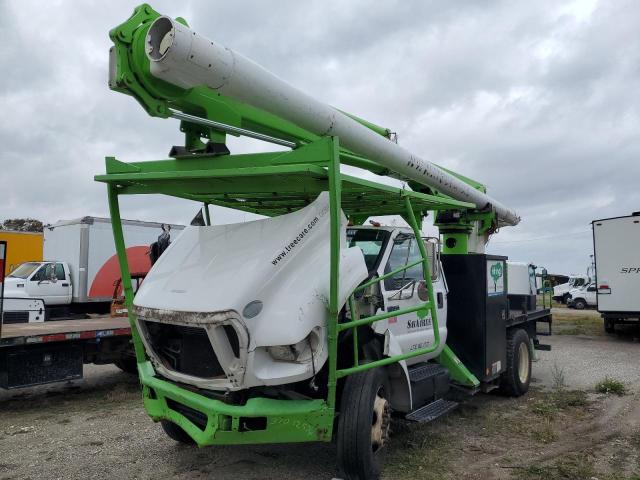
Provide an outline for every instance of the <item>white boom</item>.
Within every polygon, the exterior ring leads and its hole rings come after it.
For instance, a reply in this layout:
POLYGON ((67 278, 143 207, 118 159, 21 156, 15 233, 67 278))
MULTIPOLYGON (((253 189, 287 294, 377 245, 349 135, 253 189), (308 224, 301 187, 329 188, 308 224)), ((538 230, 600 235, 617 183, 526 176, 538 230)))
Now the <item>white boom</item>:
POLYGON ((375 161, 400 175, 437 190, 456 199, 472 203, 481 210, 490 205, 495 212, 499 225, 516 225, 520 219, 514 211, 431 163, 422 159, 357 122, 336 109, 313 98, 285 82, 247 58, 198 34, 187 27, 167 17, 163 16, 156 19, 150 28, 146 40, 146 50, 152 75, 169 83, 186 89, 201 85, 205 85, 225 95, 281 117, 319 136, 338 136, 342 146, 356 153, 375 161))

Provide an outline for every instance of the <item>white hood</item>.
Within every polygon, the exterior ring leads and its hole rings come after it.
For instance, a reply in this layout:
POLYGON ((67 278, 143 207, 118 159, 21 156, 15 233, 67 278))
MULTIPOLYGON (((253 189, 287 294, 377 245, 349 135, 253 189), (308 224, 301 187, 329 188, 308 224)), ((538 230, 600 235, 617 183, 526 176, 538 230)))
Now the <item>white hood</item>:
MULTIPOLYGON (((207 313, 235 310, 249 332, 249 352, 258 346, 287 345, 302 341, 316 326, 324 329, 328 317, 330 221, 328 193, 323 192, 312 204, 294 213, 273 218, 244 223, 219 226, 187 227, 179 238, 171 244, 152 268, 135 297, 134 306, 173 312, 194 312, 207 313), (262 311, 254 318, 243 318, 243 311, 246 305, 257 300, 263 303, 262 311)), ((346 219, 342 214, 340 276, 340 305, 368 273, 361 250, 357 248, 346 248, 346 219)))

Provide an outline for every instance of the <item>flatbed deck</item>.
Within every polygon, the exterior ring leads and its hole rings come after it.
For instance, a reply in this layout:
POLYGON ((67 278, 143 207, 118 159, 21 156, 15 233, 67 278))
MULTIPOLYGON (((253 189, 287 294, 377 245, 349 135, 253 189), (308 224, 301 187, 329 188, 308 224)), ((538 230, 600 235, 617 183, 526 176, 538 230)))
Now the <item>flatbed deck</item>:
POLYGON ((531 321, 546 323, 548 324, 548 332, 538 332, 539 335, 551 335, 552 323, 552 316, 550 308, 541 308, 539 307, 534 310, 526 311, 509 309, 509 316, 505 325, 509 327, 531 321))
POLYGON ((63 320, 32 323, 7 324, 2 326, 0 341, 0 347, 39 343, 52 342, 126 335, 131 335, 129 319, 118 317, 101 316, 87 319, 75 320, 63 320))

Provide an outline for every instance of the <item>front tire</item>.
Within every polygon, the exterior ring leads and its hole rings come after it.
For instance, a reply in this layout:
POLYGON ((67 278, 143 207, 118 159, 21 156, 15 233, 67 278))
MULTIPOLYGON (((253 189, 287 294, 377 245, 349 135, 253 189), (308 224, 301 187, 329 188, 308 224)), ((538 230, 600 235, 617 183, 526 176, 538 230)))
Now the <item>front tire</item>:
POLYGON ((526 331, 522 329, 513 329, 508 332, 507 341, 507 368, 501 379, 500 389, 503 394, 509 396, 518 397, 523 395, 528 391, 531 378, 532 352, 530 339, 526 331))
POLYGON ((575 309, 579 310, 583 310, 585 309, 587 305, 585 301, 582 299, 578 299, 574 301, 573 305, 575 309))
POLYGON ((190 445, 194 445, 195 442, 181 427, 174 423, 167 420, 161 420, 161 424, 162 428, 169 438, 179 443, 190 445))
POLYGON ((338 460, 344 480, 374 480, 379 478, 384 448, 388 440, 390 419, 390 391, 388 379, 384 369, 375 368, 347 377, 342 395, 337 435, 337 448, 338 460))

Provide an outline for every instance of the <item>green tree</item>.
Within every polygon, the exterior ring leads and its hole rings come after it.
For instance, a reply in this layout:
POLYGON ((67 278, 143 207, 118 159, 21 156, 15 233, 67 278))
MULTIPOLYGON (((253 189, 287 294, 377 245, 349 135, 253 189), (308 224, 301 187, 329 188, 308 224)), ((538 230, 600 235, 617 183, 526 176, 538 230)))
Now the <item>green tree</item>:
POLYGON ((27 232, 43 232, 43 223, 37 219, 29 218, 17 218, 15 219, 8 219, 4 220, 0 226, 0 229, 27 232))

